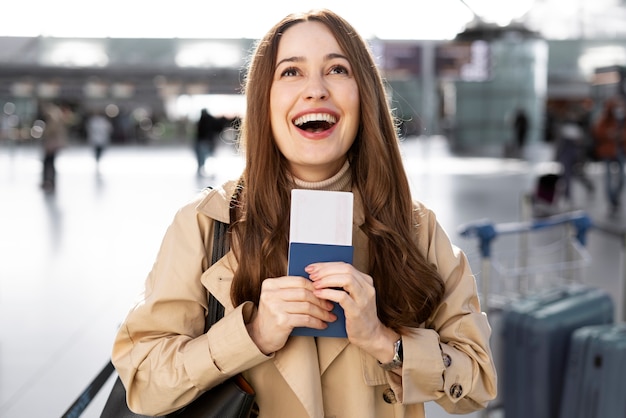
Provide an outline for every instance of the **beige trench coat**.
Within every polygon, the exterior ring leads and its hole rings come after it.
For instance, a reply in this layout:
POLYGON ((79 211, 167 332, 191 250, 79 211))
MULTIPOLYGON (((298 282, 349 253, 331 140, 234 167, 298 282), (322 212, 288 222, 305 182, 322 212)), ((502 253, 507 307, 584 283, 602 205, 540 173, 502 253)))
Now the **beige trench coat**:
MULTIPOLYGON (((496 374, 489 346, 490 328, 485 314, 480 312, 475 282, 464 254, 452 246, 447 235, 437 222, 433 213, 416 202, 416 243, 431 263, 436 264, 446 283, 446 293, 442 305, 427 323, 403 336, 404 358, 402 376, 382 370, 374 358, 342 338, 291 337, 284 348, 269 357, 261 353, 249 337, 245 327, 255 309, 251 301, 234 308, 228 295, 236 261, 231 253, 210 267, 210 250, 204 246, 212 240, 212 219, 228 222, 228 203, 234 186, 232 182, 218 189, 204 191, 197 199, 180 209, 166 233, 152 270, 147 278, 144 297, 130 312, 120 328, 113 347, 113 361, 127 389, 128 403, 132 409, 143 414, 163 414, 183 406, 205 390, 239 372, 243 372, 256 391, 261 417, 316 418, 348 418, 423 417, 425 401, 436 401, 449 412, 464 413, 482 408, 496 396, 496 374), (207 289, 225 306, 225 316, 204 335, 203 330, 207 304, 207 289)), ((367 273, 368 258, 366 237, 359 227, 363 222, 363 211, 359 196, 355 192, 354 266, 367 273)))

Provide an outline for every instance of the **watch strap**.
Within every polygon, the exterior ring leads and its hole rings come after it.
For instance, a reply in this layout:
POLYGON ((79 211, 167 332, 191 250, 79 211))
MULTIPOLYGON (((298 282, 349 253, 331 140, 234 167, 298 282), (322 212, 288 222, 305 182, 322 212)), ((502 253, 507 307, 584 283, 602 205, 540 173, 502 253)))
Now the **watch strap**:
POLYGON ((402 340, 401 338, 394 343, 394 350, 395 350, 393 359, 387 363, 379 363, 380 367, 384 369, 382 370, 388 371, 396 369, 402 367, 403 363, 403 351, 402 340))

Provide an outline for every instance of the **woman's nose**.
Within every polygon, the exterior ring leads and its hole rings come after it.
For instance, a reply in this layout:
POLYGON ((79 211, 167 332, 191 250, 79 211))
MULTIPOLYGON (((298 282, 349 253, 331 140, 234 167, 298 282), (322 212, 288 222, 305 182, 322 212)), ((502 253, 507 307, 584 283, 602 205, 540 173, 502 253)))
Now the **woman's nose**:
POLYGON ((305 99, 323 100, 329 97, 329 93, 322 76, 311 76, 308 80, 305 90, 305 99))

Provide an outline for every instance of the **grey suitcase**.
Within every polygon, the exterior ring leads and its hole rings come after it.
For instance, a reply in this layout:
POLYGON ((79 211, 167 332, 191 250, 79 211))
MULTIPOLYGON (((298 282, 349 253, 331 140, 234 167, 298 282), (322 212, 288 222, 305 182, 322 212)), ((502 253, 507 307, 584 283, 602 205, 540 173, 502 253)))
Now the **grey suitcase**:
POLYGON ((610 295, 603 290, 580 285, 568 285, 536 294, 513 302, 503 310, 502 323, 502 334, 504 369, 503 399, 506 418, 554 418, 559 416, 560 402, 563 390, 564 374, 571 336, 575 330, 584 326, 613 323, 614 307, 610 295))
POLYGON ((561 403, 560 418, 626 418, 626 400, 623 387, 623 378, 626 371, 626 324, 581 327, 572 334, 565 378, 565 384, 561 403))

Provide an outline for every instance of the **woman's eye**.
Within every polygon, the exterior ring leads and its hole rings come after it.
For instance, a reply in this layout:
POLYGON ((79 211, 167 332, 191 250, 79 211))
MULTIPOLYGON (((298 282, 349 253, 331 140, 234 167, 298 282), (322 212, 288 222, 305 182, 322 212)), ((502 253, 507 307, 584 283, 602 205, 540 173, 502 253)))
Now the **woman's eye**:
POLYGON ((289 77, 297 75, 298 73, 297 69, 293 67, 289 67, 282 71, 281 74, 282 77, 289 77))
POLYGON ((349 74, 349 72, 347 68, 345 66, 341 65, 336 65, 331 68, 329 73, 332 74, 349 74))

